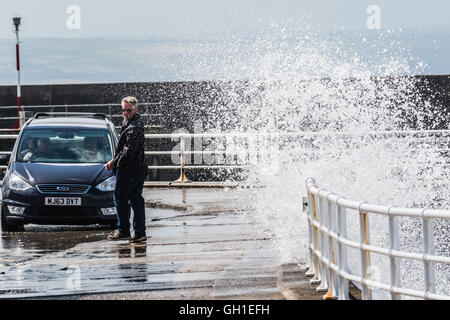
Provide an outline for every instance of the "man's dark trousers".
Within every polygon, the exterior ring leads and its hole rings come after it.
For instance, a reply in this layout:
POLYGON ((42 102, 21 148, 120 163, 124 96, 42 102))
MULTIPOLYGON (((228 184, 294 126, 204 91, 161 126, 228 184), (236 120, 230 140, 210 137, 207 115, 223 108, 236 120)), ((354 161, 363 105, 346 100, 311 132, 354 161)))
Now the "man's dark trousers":
POLYGON ((143 186, 146 176, 146 171, 140 169, 118 168, 116 175, 116 185, 114 193, 114 201, 117 213, 118 222, 117 227, 118 230, 125 235, 130 235, 130 204, 133 209, 134 215, 133 227, 135 232, 135 237, 138 238, 146 235, 145 228, 145 204, 144 199, 142 196, 143 186))

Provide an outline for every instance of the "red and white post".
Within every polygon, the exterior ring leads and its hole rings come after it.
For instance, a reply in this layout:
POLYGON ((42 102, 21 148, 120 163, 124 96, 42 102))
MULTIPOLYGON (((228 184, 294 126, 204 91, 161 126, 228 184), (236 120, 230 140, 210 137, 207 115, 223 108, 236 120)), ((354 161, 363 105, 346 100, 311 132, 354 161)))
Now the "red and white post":
POLYGON ((15 129, 19 129, 23 126, 24 122, 23 114, 21 104, 21 92, 20 71, 20 67, 19 46, 19 27, 21 19, 20 17, 15 17, 14 16, 13 21, 15 27, 16 39, 16 58, 17 80, 17 99, 18 115, 18 119, 15 124, 14 127, 15 129))

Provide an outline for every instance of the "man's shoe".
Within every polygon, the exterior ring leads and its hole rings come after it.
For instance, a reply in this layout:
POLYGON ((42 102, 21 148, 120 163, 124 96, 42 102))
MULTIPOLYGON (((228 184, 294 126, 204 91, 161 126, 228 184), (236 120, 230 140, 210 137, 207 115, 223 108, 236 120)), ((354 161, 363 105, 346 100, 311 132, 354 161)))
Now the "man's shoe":
POLYGON ((147 238, 146 236, 142 236, 140 237, 132 237, 129 241, 129 243, 137 243, 144 242, 148 239, 147 238))
POLYGON ((128 240, 130 239, 130 235, 126 235, 119 231, 120 230, 115 230, 112 234, 108 235, 107 239, 110 240, 128 240))

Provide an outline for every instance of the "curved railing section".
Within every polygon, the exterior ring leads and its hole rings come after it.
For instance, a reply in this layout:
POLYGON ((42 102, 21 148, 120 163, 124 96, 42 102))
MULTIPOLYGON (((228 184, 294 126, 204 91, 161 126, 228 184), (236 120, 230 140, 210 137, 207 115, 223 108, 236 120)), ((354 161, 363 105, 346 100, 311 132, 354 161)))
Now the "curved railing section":
POLYGON ((434 246, 433 219, 439 219, 450 220, 450 210, 440 210, 404 208, 389 206, 381 206, 367 203, 348 200, 341 196, 317 187, 313 178, 309 178, 306 183, 307 198, 304 204, 307 214, 309 237, 310 266, 306 275, 312 278, 310 283, 319 285, 316 290, 326 292, 323 299, 349 299, 349 281, 361 288, 362 299, 370 300, 374 290, 382 290, 389 293, 391 299, 399 300, 403 296, 426 299, 450 299, 450 296, 436 293, 436 284, 435 263, 450 265, 450 256, 435 255, 434 246), (422 237, 423 249, 422 253, 400 251, 399 217, 413 217, 422 219, 423 223, 422 237), (401 286, 400 271, 400 259, 410 259, 419 261, 423 264, 424 276, 424 291, 401 286), (369 216, 374 214, 387 216, 389 221, 388 236, 388 248, 377 246, 370 243, 369 230, 369 216), (371 255, 375 253, 389 257, 389 266, 384 266, 390 270, 389 283, 371 277, 371 255), (359 241, 350 240, 347 234, 347 209, 354 209, 359 215, 359 241), (353 248, 359 250, 361 269, 359 274, 352 273, 348 267, 347 254, 347 248, 353 248))

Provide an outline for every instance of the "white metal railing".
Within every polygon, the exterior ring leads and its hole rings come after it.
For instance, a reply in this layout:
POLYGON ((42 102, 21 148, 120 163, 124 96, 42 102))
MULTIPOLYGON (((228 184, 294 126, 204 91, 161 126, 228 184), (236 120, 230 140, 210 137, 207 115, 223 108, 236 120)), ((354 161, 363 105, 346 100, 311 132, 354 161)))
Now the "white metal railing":
MULTIPOLYGON (((296 133, 276 132, 262 132, 200 133, 195 134, 185 133, 159 134, 145 134, 145 139, 170 139, 173 141, 180 140, 180 150, 169 150, 146 151, 145 155, 179 155, 180 163, 175 165, 150 165, 147 169, 172 170, 180 170, 180 175, 176 182, 189 182, 186 176, 186 170, 205 169, 247 169, 253 166, 248 164, 225 164, 206 165, 200 164, 192 165, 186 164, 186 155, 193 155, 221 154, 228 156, 248 156, 253 155, 257 157, 265 155, 269 152, 262 150, 252 150, 247 144, 247 148, 239 148, 239 150, 200 150, 190 151, 190 143, 186 148, 186 141, 199 138, 253 139, 258 141, 265 138, 288 139, 295 138, 293 143, 301 143, 303 148, 303 155, 313 155, 317 152, 313 144, 323 143, 324 139, 341 139, 338 143, 342 143, 342 139, 351 138, 355 140, 360 139, 362 145, 365 140, 375 137, 395 136, 401 138, 413 136, 414 146, 419 145, 423 146, 433 140, 433 147, 436 148, 436 142, 442 140, 443 145, 439 146, 439 150, 443 152, 448 152, 448 147, 450 143, 450 130, 406 131, 378 131, 356 132, 300 132, 296 133)), ((12 134, 0 134, 0 139, 16 139, 18 135, 12 134)), ((0 155, 5 154, 11 155, 11 151, 0 151, 0 155)), ((0 166, 0 170, 6 168, 6 166, 0 166)), ((449 166, 445 162, 442 166, 449 166)), ((252 165, 258 165, 257 161, 252 165)))
MULTIPOLYGON (((77 104, 43 105, 28 105, 22 106, 22 113, 20 114, 23 122, 33 117, 34 113, 41 110, 57 110, 61 112, 68 112, 71 108, 84 109, 90 111, 95 107, 97 112, 103 112, 108 114, 108 118, 123 118, 119 111, 118 115, 116 110, 112 110, 115 108, 120 108, 121 104, 119 103, 107 103, 105 104, 77 104)), ((151 109, 156 106, 161 106, 161 102, 140 102, 139 105, 141 111, 141 115, 147 118, 147 123, 151 118, 160 117, 163 115, 160 113, 151 113, 151 109)), ((0 106, 0 110, 16 110, 18 106, 0 106)), ((18 116, 12 116, 8 117, 0 117, 0 120, 16 120, 21 118, 18 116)), ((153 127, 160 127, 158 126, 150 126, 153 127)))
MULTIPOLYGON (((219 134, 145 134, 145 139, 165 139, 180 140, 180 150, 164 151, 145 151, 146 155, 180 155, 180 163, 176 165, 149 165, 148 168, 153 170, 157 169, 170 170, 180 170, 180 177, 175 182, 185 183, 191 181, 186 178, 186 170, 195 169, 245 169, 251 166, 245 164, 239 165, 186 165, 185 159, 186 155, 194 154, 221 154, 234 156, 235 155, 241 155, 245 154, 241 151, 236 152, 223 150, 208 150, 196 151, 186 150, 186 140, 188 139, 202 137, 226 137, 231 135, 224 133, 219 134)), ((9 134, 0 135, 0 139, 12 140, 16 139, 19 135, 9 134)), ((0 155, 11 155, 12 151, 0 151, 0 155)), ((0 165, 0 170, 8 168, 4 165, 0 165)), ((248 137, 248 135, 238 134, 235 136, 248 137)))
POLYGON ((303 207, 306 208, 309 233, 309 244, 310 266, 307 273, 307 277, 312 277, 311 283, 320 285, 315 290, 325 292, 324 299, 349 299, 348 281, 361 285, 363 299, 372 299, 372 290, 376 289, 389 292, 391 299, 400 299, 402 295, 425 299, 450 299, 450 296, 436 293, 435 263, 450 264, 450 257, 434 255, 433 219, 439 219, 450 220, 450 210, 442 210, 402 208, 391 206, 381 206, 367 203, 348 200, 341 196, 317 187, 313 178, 309 178, 306 183, 307 197, 303 207), (423 253, 417 253, 401 251, 400 246, 399 217, 413 217, 423 219, 423 253), (422 261, 424 269, 424 291, 401 287, 400 270, 400 258, 422 261), (370 243, 369 230, 369 214, 375 214, 387 216, 389 221, 388 235, 389 241, 389 248, 383 248, 370 243), (371 252, 389 257, 390 283, 385 283, 371 278, 371 252), (359 216, 360 242, 350 240, 347 234, 347 209, 357 210, 359 216), (354 274, 349 270, 347 258, 347 248, 353 248, 360 251, 361 269, 361 274, 354 274))

